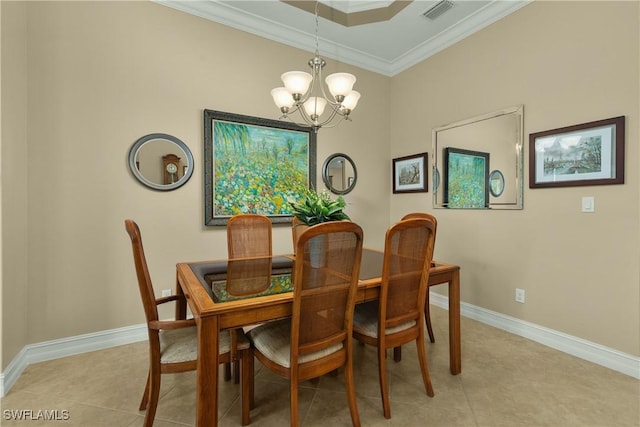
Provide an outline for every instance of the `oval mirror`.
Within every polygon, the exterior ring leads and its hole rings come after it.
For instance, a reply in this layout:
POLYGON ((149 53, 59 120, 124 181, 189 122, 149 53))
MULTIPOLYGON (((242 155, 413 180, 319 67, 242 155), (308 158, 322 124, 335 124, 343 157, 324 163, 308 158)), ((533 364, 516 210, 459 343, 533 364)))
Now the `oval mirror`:
POLYGON ((490 173, 489 178, 489 183, 490 191, 492 196, 497 197, 501 196, 504 190, 505 185, 505 181, 504 176, 501 171, 495 170, 490 173))
POLYGON ((345 154, 337 153, 328 157, 323 164, 322 177, 327 188, 334 194, 343 195, 348 193, 354 189, 357 179, 357 171, 353 160, 345 154))
POLYGON ((187 146, 181 140, 168 134, 154 133, 142 137, 133 144, 129 152, 128 162, 130 170, 139 182, 153 189, 163 191, 172 190, 180 187, 188 181, 193 173, 194 165, 192 154, 187 146))

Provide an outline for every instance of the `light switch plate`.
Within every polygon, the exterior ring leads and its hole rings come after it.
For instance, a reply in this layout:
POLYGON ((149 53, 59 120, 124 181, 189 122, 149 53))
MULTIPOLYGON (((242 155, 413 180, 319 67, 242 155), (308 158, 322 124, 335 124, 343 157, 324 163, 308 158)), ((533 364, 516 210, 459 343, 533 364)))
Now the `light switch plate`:
POLYGON ((582 197, 582 212, 590 213, 595 212, 595 200, 593 196, 584 196, 586 197, 582 197))

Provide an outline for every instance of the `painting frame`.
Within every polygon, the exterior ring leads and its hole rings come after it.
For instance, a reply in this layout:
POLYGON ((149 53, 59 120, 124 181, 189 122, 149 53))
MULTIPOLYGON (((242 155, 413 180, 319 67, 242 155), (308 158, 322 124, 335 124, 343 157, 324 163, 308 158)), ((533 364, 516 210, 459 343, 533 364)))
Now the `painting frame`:
POLYGON ((545 188, 602 185, 624 184, 625 126, 625 116, 610 118, 529 134, 529 188, 545 188))
POLYGON ((256 213, 268 216, 273 223, 290 223, 293 217, 291 211, 287 210, 288 202, 302 197, 302 192, 316 187, 316 142, 317 136, 312 127, 304 127, 293 123, 214 110, 205 109, 203 114, 204 122, 204 225, 209 226, 225 226, 231 216, 241 213, 256 213), (254 191, 254 195, 233 195, 234 191, 250 191, 254 191), (269 183, 250 181, 264 178, 269 177, 269 183), (265 159, 272 157, 269 161, 257 159, 261 152, 265 159), (260 170, 261 166, 270 169, 260 170), (254 141, 254 136, 261 139, 254 141), (241 168, 244 172, 238 173, 241 168))
POLYGON ((488 209, 490 201, 489 194, 490 184, 489 180, 490 172, 490 153, 451 147, 445 147, 444 156, 443 204, 447 207, 453 207, 463 209, 488 209), (472 174, 468 173, 469 164, 473 169, 472 174), (482 169, 480 174, 478 168, 482 169))
POLYGON ((426 172, 426 166, 428 163, 428 153, 424 152, 418 154, 410 155, 392 159, 392 170, 393 193, 409 193, 428 192, 428 176, 426 172), (407 183, 405 178, 411 169, 413 175, 407 183))

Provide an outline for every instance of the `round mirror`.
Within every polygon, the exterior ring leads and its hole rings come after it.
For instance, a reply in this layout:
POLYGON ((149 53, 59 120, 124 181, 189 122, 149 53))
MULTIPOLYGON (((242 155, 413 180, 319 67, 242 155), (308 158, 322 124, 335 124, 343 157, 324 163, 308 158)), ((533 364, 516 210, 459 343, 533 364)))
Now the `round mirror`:
POLYGON ((341 195, 349 193, 355 186, 357 179, 357 171, 353 160, 347 155, 340 153, 336 153, 327 158, 323 165, 323 173, 322 171, 323 180, 326 186, 332 193, 341 195))
POLYGON ((194 164, 192 155, 188 147, 181 140, 168 134, 154 133, 145 136, 137 140, 130 149, 128 161, 131 172, 141 183, 151 188, 164 191, 176 189, 185 184, 190 178, 193 172, 194 164))

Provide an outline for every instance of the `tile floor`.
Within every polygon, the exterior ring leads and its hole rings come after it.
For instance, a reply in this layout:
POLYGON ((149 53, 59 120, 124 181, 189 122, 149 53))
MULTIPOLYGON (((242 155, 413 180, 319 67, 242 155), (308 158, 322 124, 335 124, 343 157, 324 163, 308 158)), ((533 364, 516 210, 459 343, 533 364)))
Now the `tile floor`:
MULTIPOLYGON (((462 319, 463 342, 462 375, 450 376, 448 365, 448 312, 433 306, 432 317, 437 343, 427 344, 430 369, 435 392, 435 398, 427 397, 421 382, 415 346, 404 346, 402 363, 389 362, 392 419, 386 420, 382 415, 378 383, 374 348, 356 345, 355 356, 358 407, 363 426, 503 427, 640 427, 640 381, 466 318, 462 319)), ((146 343, 137 343, 36 364, 29 366, 1 403, 3 415, 0 424, 4 426, 66 425, 82 427, 133 427, 142 425, 143 414, 137 410, 145 382, 147 365, 146 343), (18 421, 6 419, 6 411, 12 409, 51 410, 68 411, 68 421, 18 421)), ((316 385, 308 381, 300 386, 301 424, 305 426, 351 426, 342 374, 335 376, 324 376, 316 385)), ((195 373, 164 375, 155 427, 194 426, 195 398, 195 373)), ((285 381, 273 375, 256 362, 256 407, 252 412, 252 426, 283 426, 289 423, 288 385, 285 381)), ((223 426, 240 426, 239 388, 235 384, 220 381, 219 424, 223 426)))

